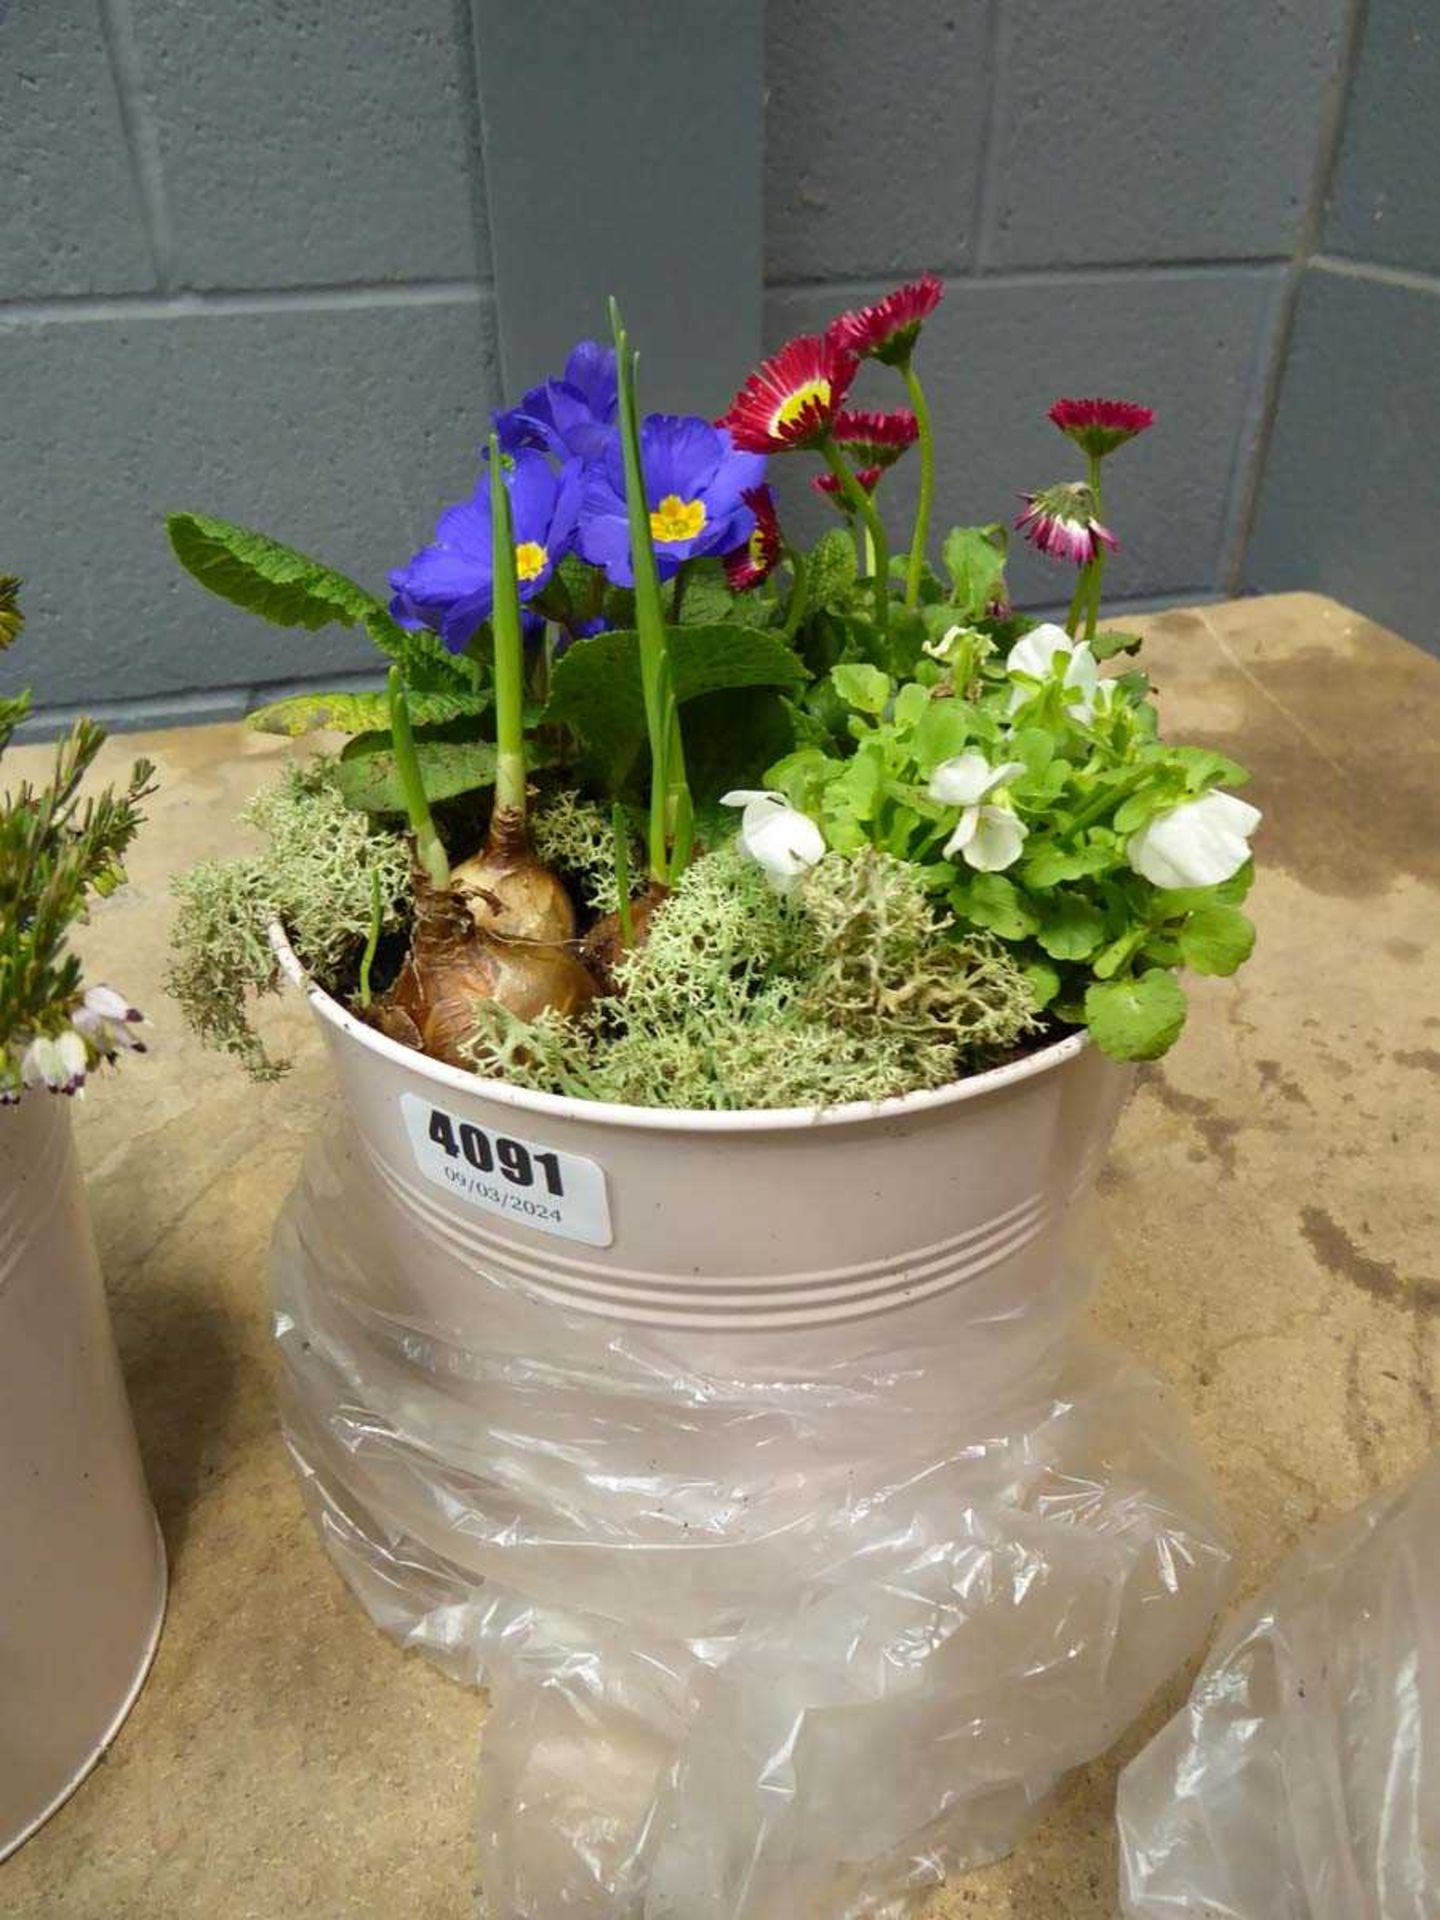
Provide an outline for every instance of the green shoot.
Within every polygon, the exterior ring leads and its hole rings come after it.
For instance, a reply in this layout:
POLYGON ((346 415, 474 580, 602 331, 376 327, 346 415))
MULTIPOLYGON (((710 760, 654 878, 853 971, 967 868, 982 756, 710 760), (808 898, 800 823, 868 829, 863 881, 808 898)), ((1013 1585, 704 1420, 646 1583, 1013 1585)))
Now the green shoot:
POLYGON ((442 891, 450 887, 450 865, 434 824, 419 765, 401 671, 398 666, 391 666, 388 676, 388 697, 391 737, 396 767, 418 858, 432 886, 442 891))
POLYGON ((492 431, 489 440, 489 457, 493 579, 492 629, 494 644, 494 681, 497 751, 497 770, 494 794, 495 817, 507 816, 523 825, 527 800, 527 777, 523 714, 523 644, 511 509, 497 437, 492 431))

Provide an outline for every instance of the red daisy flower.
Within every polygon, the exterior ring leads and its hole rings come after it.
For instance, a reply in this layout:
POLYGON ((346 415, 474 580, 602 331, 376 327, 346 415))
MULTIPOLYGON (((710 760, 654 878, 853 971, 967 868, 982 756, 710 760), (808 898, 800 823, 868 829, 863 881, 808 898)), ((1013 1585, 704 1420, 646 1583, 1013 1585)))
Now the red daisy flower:
MULTIPOLYGON (((837 476, 830 471, 811 476, 810 484, 813 489, 833 499, 843 513, 850 515, 851 508, 842 491, 837 476)), ((855 478, 867 493, 873 493, 885 470, 882 465, 869 465, 856 471, 855 478)))
POLYGON ((746 544, 726 556, 725 565, 728 584, 733 592, 748 592, 768 578, 778 563, 782 553, 782 539, 772 494, 768 485, 742 490, 741 498, 754 514, 755 524, 746 544))
POLYGON ((1154 421, 1153 409, 1128 401, 1099 398, 1061 398, 1050 408, 1048 418, 1091 457, 1102 458, 1149 427, 1154 421))
POLYGON ((933 312, 945 292, 942 281, 929 271, 916 280, 901 287, 870 306, 840 315, 831 322, 826 335, 838 348, 863 358, 874 357, 891 366, 903 366, 909 359, 924 320, 933 312))
POLYGON ((1027 506, 1014 524, 1038 550, 1082 567, 1092 562, 1102 545, 1114 551, 1118 544, 1113 534, 1094 517, 1094 494, 1085 483, 1062 483, 1035 493, 1021 494, 1027 506))
POLYGON ((834 421, 833 436, 837 444, 863 466, 890 466, 918 439, 919 430, 916 415, 907 409, 886 412, 863 410, 843 410, 834 421))
POLYGON ((859 367, 856 358, 819 334, 794 338, 750 375, 717 425, 727 428, 736 447, 742 451, 766 453, 813 445, 829 430, 859 367))

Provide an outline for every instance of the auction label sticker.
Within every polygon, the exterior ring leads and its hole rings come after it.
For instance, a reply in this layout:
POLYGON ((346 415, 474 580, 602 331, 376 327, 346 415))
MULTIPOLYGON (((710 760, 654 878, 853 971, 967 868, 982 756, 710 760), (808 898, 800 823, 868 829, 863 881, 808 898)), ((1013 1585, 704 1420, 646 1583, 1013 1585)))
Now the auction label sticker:
POLYGON ((403 1119, 421 1172, 443 1190, 485 1211, 503 1216, 538 1231, 600 1247, 609 1246, 613 1241, 604 1168, 595 1161, 461 1119, 428 1099, 407 1092, 400 1096, 403 1119))

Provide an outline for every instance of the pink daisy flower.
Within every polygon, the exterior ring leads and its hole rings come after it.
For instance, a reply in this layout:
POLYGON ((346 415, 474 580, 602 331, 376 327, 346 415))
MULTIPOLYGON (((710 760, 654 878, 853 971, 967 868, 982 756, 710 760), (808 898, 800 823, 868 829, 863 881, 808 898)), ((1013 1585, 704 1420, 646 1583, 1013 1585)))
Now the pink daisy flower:
POLYGON ((904 365, 909 359, 924 320, 934 311, 944 293, 943 284, 936 275, 927 272, 915 281, 898 288, 878 302, 858 310, 844 313, 831 322, 826 335, 837 347, 863 358, 875 358, 894 367, 904 365))
POLYGON ((1150 408, 1126 401, 1101 398, 1060 398, 1049 410, 1049 419, 1091 457, 1102 458, 1153 424, 1154 414, 1150 408))
POLYGON ((735 446, 743 452, 768 453, 815 445, 830 429, 859 367, 857 359, 823 335, 795 337, 750 375, 716 424, 728 430, 735 446))
MULTIPOLYGON (((851 508, 841 489, 839 479, 834 473, 826 472, 811 476, 810 485, 814 490, 832 499, 842 512, 849 515, 851 508)), ((857 470, 854 476, 866 493, 872 494, 886 470, 880 465, 871 465, 857 470)))
POLYGON ((833 425, 833 436, 837 444, 862 466, 890 466, 918 439, 919 429, 915 414, 906 408, 887 412, 868 410, 845 410, 838 415, 833 425))
POLYGON ((1118 544, 1113 534, 1094 517, 1094 495, 1085 483, 1062 483, 1043 490, 1021 495, 1027 505, 1014 524, 1039 551, 1084 567, 1094 560, 1101 546, 1114 550, 1118 544))
POLYGON ((748 592, 767 579, 781 559, 782 539, 772 493, 768 486, 762 485, 742 491, 741 498, 754 514, 755 525, 746 543, 726 556, 725 565, 728 584, 733 592, 748 592))

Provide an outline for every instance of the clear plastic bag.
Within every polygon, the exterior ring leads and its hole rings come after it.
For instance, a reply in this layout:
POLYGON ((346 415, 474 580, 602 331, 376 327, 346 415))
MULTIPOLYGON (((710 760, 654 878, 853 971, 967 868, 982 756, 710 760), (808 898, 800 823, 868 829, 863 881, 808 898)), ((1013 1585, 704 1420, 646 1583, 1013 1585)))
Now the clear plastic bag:
POLYGON ((1440 1915, 1440 1457, 1438 1453, 1415 1478, 1308 1540, 1290 1557, 1268 1589, 1228 1625, 1182 1710, 1121 1776, 1119 1800, 1124 1911, 1137 1920, 1433 1920, 1440 1915))
POLYGON ((1106 1748, 1206 1634, 1229 1586, 1230 1554, 1216 1504, 1177 1409, 1151 1376, 1076 1330, 1089 1287, 1076 1263, 1021 1291, 999 1271, 862 1323, 761 1335, 632 1323, 559 1307, 480 1267, 428 1219, 409 1214, 345 1126, 318 1141, 277 1229, 273 1264, 286 1436, 328 1551, 380 1627, 491 1694, 480 1776, 481 1881, 491 1920, 847 1920, 904 1913, 948 1872, 1008 1851, 1035 1820, 1061 1774, 1106 1748))

